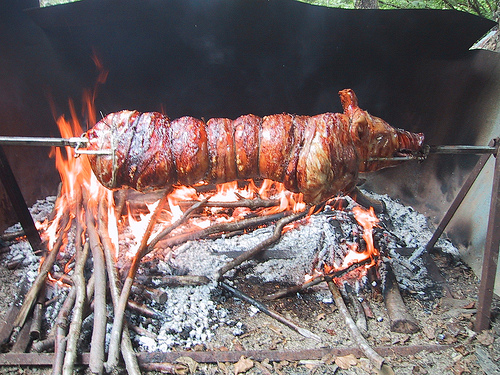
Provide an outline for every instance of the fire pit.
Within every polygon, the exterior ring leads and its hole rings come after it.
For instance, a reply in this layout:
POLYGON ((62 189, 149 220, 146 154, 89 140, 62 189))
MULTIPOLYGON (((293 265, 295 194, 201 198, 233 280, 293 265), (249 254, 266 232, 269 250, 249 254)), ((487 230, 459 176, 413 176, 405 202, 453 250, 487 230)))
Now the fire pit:
MULTIPOLYGON (((22 173, 34 165, 8 155, 22 186, 19 190, 0 148, 1 176, 20 224, 1 236, 6 245, 0 287, 2 366, 51 366, 54 373, 71 373, 76 366, 88 366, 93 373, 124 367, 129 373, 152 370, 174 373, 286 373, 335 373, 340 366, 347 373, 371 372, 385 365, 400 373, 493 373, 498 355, 496 303, 492 295, 498 237, 498 164, 495 170, 484 270, 480 287, 472 271, 456 258, 457 248, 442 236, 446 226, 489 157, 498 153, 497 139, 488 146, 440 146, 444 144, 482 144, 499 135, 487 126, 493 123, 498 80, 491 79, 499 68, 495 58, 468 49, 493 23, 458 12, 397 11, 391 12, 329 10, 293 2, 211 2, 200 8, 196 2, 176 0, 165 3, 126 1, 118 12, 115 2, 81 2, 59 8, 31 10, 15 16, 0 37, 4 45, 18 47, 35 28, 44 42, 29 48, 15 48, 0 62, 1 70, 14 74, 6 80, 9 94, 2 96, 2 134, 53 136, 53 113, 63 113, 69 98, 94 84, 96 59, 89 58, 91 51, 101 54, 111 73, 96 107, 111 116, 80 115, 70 104, 71 121, 61 119, 62 139, 0 137, 0 143, 52 144, 64 182, 57 197, 44 198, 28 210, 21 192, 55 191, 54 186, 34 189, 33 180, 49 179, 50 173, 22 173), (438 168, 429 174, 432 153, 481 153, 480 160, 436 230, 419 211, 419 192, 406 192, 416 173, 376 174, 386 179, 377 187, 394 189, 389 196, 374 194, 353 174, 353 148, 339 149, 342 184, 319 183, 320 190, 306 185, 311 178, 295 178, 298 164, 304 172, 314 158, 302 163, 290 155, 269 152, 288 135, 290 148, 301 151, 312 144, 301 136, 312 116, 319 129, 334 118, 340 130, 343 116, 323 113, 343 111, 334 104, 336 92, 345 85, 355 87, 367 108, 414 132, 423 131, 433 148, 407 149, 363 159, 365 172, 373 165, 418 159, 405 165, 422 171, 419 179, 443 179, 433 186, 418 182, 418 187, 435 191, 422 197, 430 207, 451 185, 447 180, 454 164, 436 161, 438 168), (190 135, 193 147, 205 128, 210 167, 195 169, 207 161, 202 158, 189 165, 192 149, 170 142, 173 160, 164 151, 153 154, 162 162, 182 160, 178 181, 146 175, 152 153, 141 148, 121 165, 122 149, 112 142, 101 147, 102 134, 83 134, 76 117, 88 118, 87 130, 98 122, 115 126, 120 114, 128 126, 139 112, 122 109, 167 111, 173 118, 190 114, 199 117, 170 120, 161 112, 141 114, 172 125, 177 135, 190 135), (283 129, 267 139, 266 165, 285 155, 289 167, 285 176, 251 161, 247 170, 211 167, 247 155, 238 144, 213 135, 230 127, 234 118, 249 112, 269 117, 250 116, 259 132, 246 133, 261 141, 260 130, 283 129), (119 187, 170 189, 171 185, 187 185, 172 192, 140 193, 119 187), (55 104, 50 106, 38 96, 51 86, 55 104), (412 208, 393 198, 406 194, 413 203, 412 208), (28 104, 35 104, 21 116, 16 112, 28 104), (214 182, 228 182, 240 177, 238 183, 215 186, 214 182), (86 165, 85 151, 91 151, 92 165, 86 165), (270 118, 279 125, 260 128, 270 118), (310 116, 289 115, 282 111, 296 111, 310 116)), ((366 141, 364 126, 351 133, 366 141)), ((349 120, 357 109, 348 104, 349 120)), ((459 165, 458 177, 469 165, 459 165)), ((50 161, 46 170, 56 171, 50 161)))
MULTIPOLYGON (((46 220, 39 224, 49 251, 41 252, 42 262, 35 259, 30 288, 22 305, 13 310, 13 327, 3 329, 3 344, 12 345, 12 352, 30 347, 31 352, 54 351, 51 361, 54 372, 71 372, 82 352, 89 352, 85 360, 93 372, 113 371, 122 356, 128 372, 133 373, 139 369, 135 350, 160 356, 157 365, 145 365, 152 357, 147 355, 139 362, 143 368, 175 370, 175 365, 162 364, 173 361, 172 351, 201 351, 210 349, 211 360, 206 356, 198 358, 202 362, 221 361, 216 353, 258 330, 254 323, 262 321, 260 311, 273 319, 264 324, 276 333, 291 329, 296 340, 314 348, 330 341, 333 334, 344 330, 323 325, 329 305, 334 303, 350 334, 345 338, 354 342, 375 369, 381 369, 386 361, 383 350, 375 351, 366 338, 371 325, 386 324, 390 331, 408 335, 420 331, 422 325, 408 310, 400 294, 401 288, 430 312, 436 298, 443 296, 439 283, 439 274, 422 254, 436 245, 445 253, 457 256, 458 250, 447 240, 438 240, 446 223, 433 235, 424 216, 386 196, 379 196, 356 189, 353 198, 340 196, 318 206, 306 206, 299 195, 288 192, 282 184, 271 180, 234 182, 215 186, 205 183, 147 194, 125 190, 111 191, 99 184, 91 170, 86 157, 76 155, 70 146, 65 153, 55 148, 56 163, 63 182, 53 208, 45 212, 46 220), (303 319, 307 326, 298 325, 288 314, 303 319), (251 307, 249 316, 241 319, 247 307, 251 307)), ((82 132, 75 118, 69 123, 62 118, 58 122, 63 136, 74 140, 82 132)), ((368 160, 373 163, 392 163, 414 158, 412 154, 368 160)), ((456 152, 497 152, 494 144, 488 148, 451 147, 456 152)), ((272 341, 262 338, 271 350, 294 348, 283 340, 272 341)), ((11 263, 26 256, 26 246, 20 246, 20 255, 14 253, 11 263)), ((433 345, 406 350, 437 350, 433 345)), ((317 350, 307 354, 324 357, 327 352, 317 350)), ((438 147, 428 151, 448 152, 450 148, 438 147)), ((239 355, 256 357, 256 353, 243 351, 239 355)), ((336 357, 347 357, 349 352, 335 352, 336 357)), ((48 202, 40 202, 41 207, 52 207, 48 202)), ((76 145, 77 153, 87 153, 76 145)))

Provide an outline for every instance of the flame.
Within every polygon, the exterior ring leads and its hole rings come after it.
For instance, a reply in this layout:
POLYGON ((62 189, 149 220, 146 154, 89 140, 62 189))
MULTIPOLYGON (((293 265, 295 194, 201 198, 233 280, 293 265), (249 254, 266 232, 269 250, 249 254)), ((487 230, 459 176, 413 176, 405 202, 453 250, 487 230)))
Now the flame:
MULTIPOLYGON (((132 233, 136 240, 135 244, 129 247, 127 254, 128 256, 133 257, 139 249, 140 244, 141 240, 145 233, 150 220, 160 202, 160 199, 155 202, 151 204, 146 204, 149 212, 146 214, 139 214, 139 220, 135 219, 133 213, 129 210, 128 215, 128 219, 129 227, 132 233)), ((150 238, 154 237, 155 233, 151 233, 150 238)))
POLYGON ((355 217, 358 222, 363 228, 363 234, 362 236, 366 244, 366 249, 364 253, 368 257, 372 259, 372 263, 368 267, 374 266, 375 259, 379 254, 379 252, 374 245, 372 232, 374 227, 378 224, 379 220, 375 214, 373 207, 368 210, 364 209, 359 206, 355 206, 357 207, 353 207, 353 212, 355 217))
POLYGON ((352 210, 355 218, 358 223, 363 229, 362 237, 365 241, 366 247, 364 251, 359 251, 359 247, 357 243, 351 243, 349 246, 349 250, 342 261, 342 264, 337 264, 333 262, 330 264, 324 263, 320 269, 314 268, 311 274, 305 274, 305 282, 308 282, 317 277, 332 274, 344 270, 355 264, 361 263, 370 259, 370 263, 365 266, 366 270, 376 264, 376 260, 379 255, 379 251, 375 248, 373 238, 373 228, 378 225, 379 220, 376 216, 372 206, 368 210, 356 205, 352 210))

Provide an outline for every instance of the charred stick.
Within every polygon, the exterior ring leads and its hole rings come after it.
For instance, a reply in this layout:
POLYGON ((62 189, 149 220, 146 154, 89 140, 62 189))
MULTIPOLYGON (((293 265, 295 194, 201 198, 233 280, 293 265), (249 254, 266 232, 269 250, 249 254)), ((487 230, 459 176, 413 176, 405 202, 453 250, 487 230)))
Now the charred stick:
POLYGON ((51 349, 54 349, 55 341, 55 336, 52 332, 52 334, 48 335, 46 339, 38 341, 37 341, 32 345, 31 350, 36 353, 41 353, 47 351, 51 349))
POLYGON ((159 304, 164 304, 167 300, 168 296, 166 292, 158 289, 144 286, 140 286, 135 284, 133 286, 132 284, 131 292, 146 298, 154 301, 159 304))
POLYGON ((64 233, 69 221, 69 216, 66 212, 61 222, 62 223, 60 232, 58 238, 51 251, 48 253, 40 267, 39 272, 26 296, 20 311, 14 323, 14 327, 20 327, 24 324, 28 314, 32 309, 35 302, 38 297, 40 289, 44 286, 46 278, 55 261, 64 240, 64 233))
MULTIPOLYGON (((207 203, 207 199, 203 199, 203 200, 196 202, 188 209, 183 213, 182 217, 164 229, 148 244, 144 247, 144 251, 148 253, 153 250, 155 245, 163 238, 186 221, 194 211, 203 206, 207 203)), ((140 256, 142 258, 146 253, 140 256)))
POLYGON ((375 317, 375 315, 372 310, 367 300, 365 299, 364 299, 360 302, 364 312, 364 313, 367 318, 374 319, 375 317))
POLYGON ((8 242, 16 240, 19 238, 25 237, 25 233, 24 230, 17 230, 19 231, 5 233, 0 236, 0 240, 3 241, 8 242))
POLYGON ((196 286, 208 284, 210 282, 209 278, 205 276, 191 275, 177 275, 179 276, 172 275, 168 275, 159 277, 149 276, 144 277, 144 280, 149 280, 147 281, 157 286, 162 287, 167 286, 171 287, 180 286, 196 286))
POLYGON ((38 340, 40 337, 41 327, 44 308, 45 300, 45 284, 39 293, 33 312, 31 325, 30 332, 30 337, 34 340, 38 340))
MULTIPOLYGON (((110 240, 105 219, 107 216, 107 209, 103 204, 99 204, 99 233, 103 247, 108 275, 110 291, 114 309, 117 310, 120 294, 120 284, 115 265, 116 264, 113 255, 113 245, 110 240)), ((122 355, 129 375, 139 375, 141 374, 136 355, 132 346, 127 325, 124 325, 122 332, 121 349, 122 355)))
POLYGON ((287 295, 299 292, 300 291, 319 284, 325 281, 325 277, 323 276, 318 276, 320 277, 316 277, 309 281, 303 284, 293 286, 279 291, 271 295, 266 296, 265 299, 270 300, 275 300, 286 296, 287 295))
POLYGON ((397 281, 391 266, 388 262, 385 262, 386 273, 385 278, 385 284, 383 290, 384 301, 390 321, 390 327, 391 331, 396 332, 409 334, 418 332, 420 328, 417 321, 410 313, 406 307, 400 293, 397 281))
POLYGON ((224 223, 216 224, 204 229, 187 233, 185 233, 172 237, 170 237, 158 243, 164 248, 172 247, 184 243, 188 241, 206 238, 209 236, 220 233, 231 232, 258 227, 267 223, 278 220, 290 214, 290 212, 280 212, 275 214, 264 216, 259 216, 228 223, 224 223))
POLYGON ((145 305, 136 302, 132 300, 129 300, 127 304, 127 308, 131 311, 133 311, 142 316, 149 318, 155 319, 159 319, 161 318, 160 314, 156 311, 153 310, 145 305))
MULTIPOLYGON (((106 285, 107 287, 105 263, 103 251, 95 225, 94 214, 87 204, 85 207, 86 216, 87 236, 88 234, 93 259, 94 293, 93 308, 94 314, 89 363, 89 367, 92 373, 102 373, 104 366, 104 347, 106 332, 106 285)), ((91 294, 90 289, 87 295, 91 294)))
POLYGON ((371 207, 373 207, 375 213, 380 214, 384 212, 386 208, 384 202, 379 200, 374 199, 370 197, 365 194, 356 186, 349 195, 352 199, 360 205, 368 209, 371 207))
POLYGON ((272 236, 265 240, 253 248, 244 253, 236 258, 226 263, 218 272, 218 280, 220 280, 225 273, 241 264, 246 261, 250 259, 262 251, 276 242, 281 238, 282 231, 284 226, 305 216, 309 210, 309 206, 306 209, 300 212, 294 213, 279 220, 277 222, 272 236))
POLYGON ((130 323, 129 329, 138 335, 147 337, 153 339, 153 340, 157 340, 157 335, 154 333, 144 328, 131 324, 130 323))
POLYGON ((371 259, 366 259, 366 260, 356 263, 342 270, 332 272, 327 275, 323 275, 317 276, 313 278, 307 282, 303 284, 293 286, 282 290, 275 293, 271 295, 264 297, 269 300, 273 300, 284 297, 284 296, 295 293, 308 288, 319 284, 327 280, 325 278, 337 278, 342 276, 362 266, 367 263, 371 263, 371 259))
POLYGON ((86 291, 84 273, 84 269, 89 251, 89 243, 87 242, 81 250, 77 249, 75 267, 73 277, 74 287, 76 291, 76 295, 75 304, 72 313, 72 319, 67 337, 66 350, 63 367, 63 375, 72 375, 77 354, 77 345, 81 330, 82 320, 86 298, 86 291))
POLYGON ((13 353, 24 353, 30 344, 31 340, 30 332, 31 330, 32 317, 31 316, 27 318, 27 324, 24 325, 17 336, 15 342, 10 351, 13 353))
MULTIPOLYGON (((252 209, 264 207, 274 207, 280 205, 280 200, 276 199, 263 199, 259 197, 250 199, 246 198, 242 198, 236 201, 224 202, 211 201, 207 201, 204 205, 206 207, 210 207, 231 208, 246 207, 252 209)), ((179 201, 179 205, 193 205, 199 201, 190 201, 179 201)))
POLYGON ((256 307, 261 311, 287 326, 300 334, 305 337, 313 339, 317 341, 321 341, 320 337, 308 330, 299 326, 286 318, 280 314, 261 303, 257 301, 248 295, 224 282, 225 281, 219 281, 219 285, 223 287, 226 290, 232 293, 237 297, 251 304, 256 307))
POLYGON ((336 284, 331 279, 327 279, 327 283, 334 300, 337 307, 344 317, 346 323, 350 329, 353 334, 355 340, 359 347, 367 357, 375 366, 379 371, 384 363, 385 359, 376 352, 370 346, 359 330, 351 316, 348 309, 336 284))

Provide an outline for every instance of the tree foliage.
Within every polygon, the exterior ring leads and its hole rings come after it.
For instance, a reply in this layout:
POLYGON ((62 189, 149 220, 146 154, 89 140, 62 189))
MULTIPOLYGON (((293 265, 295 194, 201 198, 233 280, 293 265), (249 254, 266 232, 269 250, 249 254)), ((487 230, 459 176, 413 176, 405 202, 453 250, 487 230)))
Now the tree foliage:
MULTIPOLYGON (((378 3, 379 8, 384 9, 453 9, 472 13, 487 18, 498 20, 498 15, 500 11, 500 0, 379 0, 378 3)), ((334 7, 347 8, 355 8, 355 0, 300 0, 312 4, 334 7)))

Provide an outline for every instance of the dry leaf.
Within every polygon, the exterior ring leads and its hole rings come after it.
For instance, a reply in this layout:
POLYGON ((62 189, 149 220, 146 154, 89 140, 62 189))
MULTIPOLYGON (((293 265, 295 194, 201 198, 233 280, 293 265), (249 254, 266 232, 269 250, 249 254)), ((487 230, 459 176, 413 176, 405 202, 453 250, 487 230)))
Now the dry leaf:
POLYGON ((254 364, 252 360, 243 356, 241 356, 239 360, 234 366, 234 371, 236 375, 240 373, 244 373, 250 369, 254 366, 254 364))
POLYGON ((335 360, 335 364, 340 367, 340 368, 345 370, 350 368, 352 366, 356 366, 358 361, 356 357, 352 354, 349 355, 341 357, 337 357, 335 360))
POLYGON ((227 375, 231 374, 230 373, 228 366, 223 362, 219 362, 217 363, 219 368, 223 373, 223 374, 227 375))
POLYGON ((435 328, 433 327, 428 326, 424 326, 422 329, 423 332, 429 340, 434 340, 436 336, 435 332, 435 328))
POLYGON ((476 338, 480 344, 485 345, 483 346, 488 346, 492 344, 493 344, 494 340, 495 340, 493 335, 488 331, 483 331, 478 335, 477 334, 476 338))
POLYGON ((317 321, 325 319, 326 315, 325 313, 321 313, 317 315, 316 318, 317 321))
POLYGON ((183 364, 187 366, 188 366, 190 375, 191 374, 193 374, 196 372, 198 365, 199 364, 190 357, 184 356, 185 357, 180 357, 176 359, 176 362, 179 363, 183 364))
POLYGON ((474 309, 475 307, 475 302, 473 301, 469 303, 464 306, 461 307, 464 309, 474 309))
POLYGON ((329 365, 335 361, 335 357, 332 353, 328 353, 322 357, 321 360, 324 364, 329 365))

